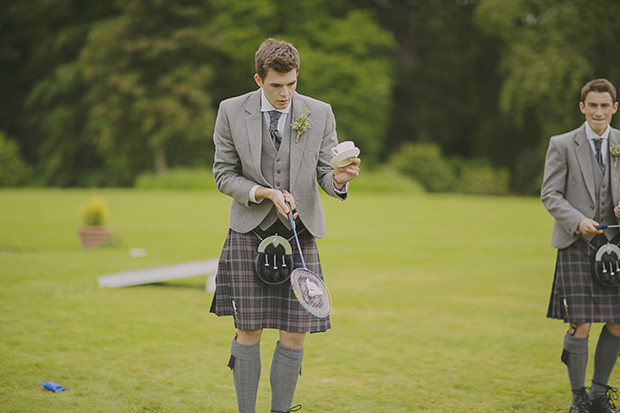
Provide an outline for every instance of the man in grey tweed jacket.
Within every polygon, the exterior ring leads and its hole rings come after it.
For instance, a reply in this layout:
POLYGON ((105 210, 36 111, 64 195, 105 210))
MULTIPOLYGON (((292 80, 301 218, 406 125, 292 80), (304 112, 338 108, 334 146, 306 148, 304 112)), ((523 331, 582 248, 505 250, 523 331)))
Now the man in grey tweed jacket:
POLYGON ((570 132, 551 138, 547 154, 541 196, 544 206, 555 219, 550 245, 558 249, 554 280, 547 317, 565 320, 571 326, 564 338, 562 360, 567 366, 573 397, 570 412, 616 412, 612 399, 616 390, 607 385, 620 352, 620 287, 605 287, 593 279, 593 263, 597 248, 611 241, 617 242, 618 228, 600 229, 600 225, 616 225, 620 216, 620 173, 619 166, 610 148, 620 147, 620 132, 610 127, 613 114, 617 112, 616 90, 610 82, 604 79, 597 79, 586 84, 581 91, 580 109, 587 121, 580 127, 570 132), (588 340, 591 323, 604 323, 595 351, 592 383, 589 394, 584 386, 588 354, 588 340))
POLYGON ((347 198, 348 182, 358 176, 360 160, 354 156, 348 166, 333 168, 330 164, 337 141, 335 119, 329 104, 296 93, 299 68, 298 51, 289 43, 268 39, 260 46, 255 57, 258 90, 221 102, 214 131, 215 155, 213 170, 218 190, 233 198, 230 213, 230 228, 220 259, 212 311, 219 316, 233 315, 238 334, 231 344, 231 366, 239 411, 254 413, 261 367, 259 346, 263 328, 279 329, 279 338, 273 357, 270 374, 272 396, 271 411, 281 413, 298 410, 291 407, 303 356, 303 344, 306 333, 326 331, 329 327, 329 319, 316 319, 303 310, 292 294, 290 283, 270 285, 261 282, 254 273, 254 259, 259 238, 277 234, 289 236, 291 228, 286 215, 291 205, 300 235, 300 244, 310 270, 322 276, 315 239, 325 236, 325 225, 318 187, 330 196, 343 200, 347 198), (311 120, 312 126, 299 135, 290 126, 303 113, 311 120))

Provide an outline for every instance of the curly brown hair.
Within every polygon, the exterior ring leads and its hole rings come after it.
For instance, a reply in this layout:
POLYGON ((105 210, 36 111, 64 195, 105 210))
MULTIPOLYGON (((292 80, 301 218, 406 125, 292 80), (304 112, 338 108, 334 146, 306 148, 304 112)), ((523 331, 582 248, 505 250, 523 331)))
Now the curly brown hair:
POLYGON ((593 92, 601 92, 599 93, 608 92, 611 96, 613 102, 616 102, 616 90, 612 83, 605 79, 601 78, 602 79, 596 79, 589 82, 582 88, 581 93, 581 102, 585 102, 586 97, 588 93, 593 92))
POLYGON ((299 72, 300 62, 299 55, 297 49, 290 43, 269 38, 262 43, 255 55, 255 64, 256 72, 261 79, 265 78, 269 68, 277 72, 283 74, 295 69, 299 72))

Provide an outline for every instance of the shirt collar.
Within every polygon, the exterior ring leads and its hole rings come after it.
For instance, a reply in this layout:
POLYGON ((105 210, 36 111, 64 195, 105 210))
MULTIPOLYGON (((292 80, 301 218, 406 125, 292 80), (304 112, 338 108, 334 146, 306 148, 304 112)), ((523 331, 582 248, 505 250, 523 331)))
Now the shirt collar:
POLYGON ((600 136, 595 132, 593 130, 590 126, 586 120, 585 125, 586 135, 588 140, 598 139, 601 138, 604 140, 608 139, 610 132, 610 125, 608 125, 604 133, 600 136))
POLYGON ((270 103, 266 97, 265 97, 263 88, 260 88, 261 92, 261 112, 268 112, 276 110, 282 113, 289 113, 291 104, 290 102, 286 108, 282 109, 278 109, 274 108, 272 104, 270 103))

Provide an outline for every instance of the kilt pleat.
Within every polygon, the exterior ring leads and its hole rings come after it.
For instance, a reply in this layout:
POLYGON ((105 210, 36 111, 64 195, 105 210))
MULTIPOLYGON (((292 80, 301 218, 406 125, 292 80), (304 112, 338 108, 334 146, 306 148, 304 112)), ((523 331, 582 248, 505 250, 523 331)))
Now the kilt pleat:
MULTIPOLYGON (((560 319, 570 323, 597 323, 620 322, 620 287, 610 288, 602 286, 593 280, 592 273, 596 252, 584 240, 580 239, 568 247, 558 250, 553 284, 547 314, 548 318, 560 319)), ((604 236, 593 238, 591 243, 597 248, 607 242, 604 236)))
MULTIPOLYGON (((289 281, 279 285, 269 285, 262 282, 254 273, 254 259, 260 240, 253 232, 242 234, 229 229, 219 260, 216 278, 216 288, 211 309, 217 316, 233 316, 236 329, 244 330, 275 329, 293 332, 325 332, 331 327, 329 318, 321 319, 314 317, 301 307, 294 295, 289 281), (233 300, 236 307, 236 313, 233 305, 233 300)), ((315 238, 307 230, 298 234, 307 267, 321 278, 323 277, 315 238)), ((294 239, 290 240, 293 251, 295 268, 303 267, 294 239)))

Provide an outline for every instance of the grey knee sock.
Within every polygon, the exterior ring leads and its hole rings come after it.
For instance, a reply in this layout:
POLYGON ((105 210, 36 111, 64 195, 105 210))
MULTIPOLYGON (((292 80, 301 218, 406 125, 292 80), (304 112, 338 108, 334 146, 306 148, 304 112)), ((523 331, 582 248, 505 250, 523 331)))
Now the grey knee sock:
POLYGON ((612 333, 605 327, 603 327, 597 345, 594 357, 594 370, 590 394, 590 398, 596 398, 605 395, 607 391, 606 387, 620 353, 620 338, 612 333))
POLYGON ((274 353, 270 375, 270 379, 272 395, 272 401, 271 408, 272 412, 288 412, 291 408, 296 387, 298 377, 300 373, 303 357, 303 349, 293 349, 282 345, 278 342, 274 353))
MULTIPOLYGON (((578 390, 585 386, 585 378, 588 359, 588 338, 578 338, 567 333, 564 338, 564 349, 568 354, 567 367, 571 388, 573 391, 578 390)), ((575 398, 575 393, 573 393, 573 402, 575 398)))
POLYGON ((260 342, 253 345, 245 345, 233 340, 231 344, 231 355, 235 358, 232 362, 233 377, 238 406, 240 413, 255 413, 256 399, 261 371, 260 348, 260 342))

